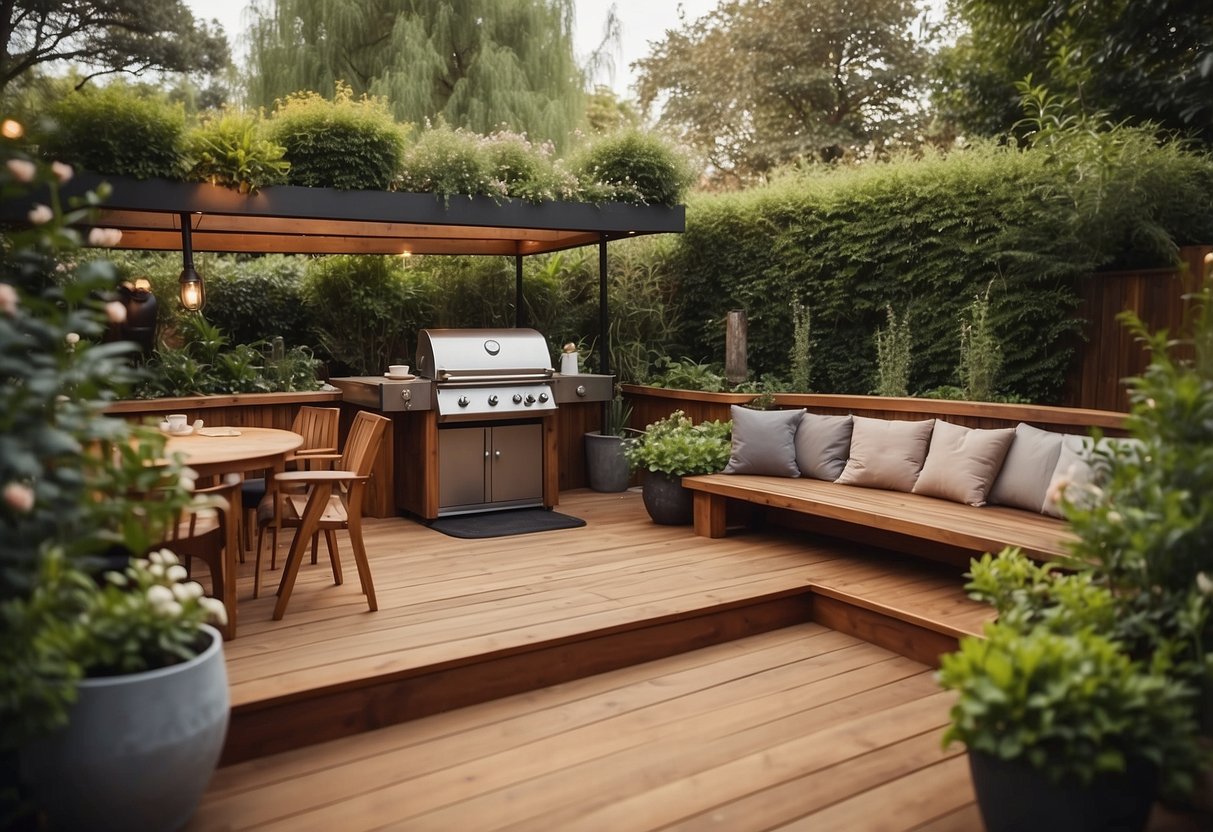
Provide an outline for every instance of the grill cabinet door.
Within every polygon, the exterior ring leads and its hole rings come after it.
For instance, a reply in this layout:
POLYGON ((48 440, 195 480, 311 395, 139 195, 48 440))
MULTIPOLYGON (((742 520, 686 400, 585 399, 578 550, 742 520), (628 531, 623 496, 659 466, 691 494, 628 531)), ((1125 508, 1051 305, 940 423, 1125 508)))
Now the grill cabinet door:
POLYGON ((531 501, 542 500, 543 494, 542 478, 543 470, 543 440, 542 425, 533 423, 517 425, 499 425, 492 428, 490 437, 491 465, 491 502, 531 501))
POLYGON ((484 504, 487 500, 487 436, 490 430, 481 427, 443 429, 439 431, 439 505, 441 509, 484 504))

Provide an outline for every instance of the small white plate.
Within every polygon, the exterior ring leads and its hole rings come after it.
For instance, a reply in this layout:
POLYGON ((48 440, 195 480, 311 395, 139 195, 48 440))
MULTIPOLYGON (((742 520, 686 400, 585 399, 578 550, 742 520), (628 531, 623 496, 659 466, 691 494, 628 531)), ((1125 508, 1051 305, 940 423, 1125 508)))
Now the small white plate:
POLYGON ((391 380, 411 380, 416 378, 415 374, 399 375, 395 375, 388 373, 384 373, 384 377, 391 380))
POLYGON ((162 432, 170 436, 187 436, 193 433, 193 429, 192 425, 187 425, 183 428, 177 430, 161 428, 162 432))

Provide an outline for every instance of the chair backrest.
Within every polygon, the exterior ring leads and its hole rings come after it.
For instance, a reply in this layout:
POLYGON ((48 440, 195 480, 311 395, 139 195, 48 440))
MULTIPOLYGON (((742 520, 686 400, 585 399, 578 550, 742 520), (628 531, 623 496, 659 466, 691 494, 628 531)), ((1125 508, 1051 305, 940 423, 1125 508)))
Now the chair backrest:
POLYGON ((305 441, 295 453, 301 453, 311 450, 328 449, 335 453, 338 446, 338 429, 340 412, 339 408, 322 408, 302 405, 295 417, 291 430, 301 435, 305 441))
POLYGON ((230 503, 239 495, 240 485, 239 480, 232 482, 196 490, 195 494, 216 496, 220 498, 220 505, 201 514, 189 508, 183 510, 177 519, 166 531, 167 538, 152 549, 163 545, 186 542, 194 538, 215 535, 222 546, 223 532, 230 519, 228 516, 230 503))
POLYGON ((351 471, 360 476, 368 476, 371 472, 385 430, 391 419, 365 411, 359 411, 351 426, 339 466, 341 470, 351 471))

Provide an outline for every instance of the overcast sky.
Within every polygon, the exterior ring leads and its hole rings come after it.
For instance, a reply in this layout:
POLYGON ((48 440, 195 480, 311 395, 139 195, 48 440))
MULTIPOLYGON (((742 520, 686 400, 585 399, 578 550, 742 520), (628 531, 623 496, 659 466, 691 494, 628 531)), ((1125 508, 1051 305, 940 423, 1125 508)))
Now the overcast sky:
MULTIPOLYGON (((629 65, 648 53, 648 42, 662 39, 667 29, 678 26, 678 8, 683 7, 688 20, 692 20, 708 12, 717 5, 718 0, 616 0, 617 11, 622 24, 622 55, 616 55, 616 73, 612 86, 620 95, 626 95, 633 80, 629 65)), ((575 48, 582 59, 591 52, 601 40, 603 27, 610 0, 576 0, 577 15, 576 19, 575 48)), ((249 4, 248 0, 185 0, 195 16, 208 20, 216 18, 222 23, 235 50, 240 51, 238 36, 243 30, 242 13, 249 4)))

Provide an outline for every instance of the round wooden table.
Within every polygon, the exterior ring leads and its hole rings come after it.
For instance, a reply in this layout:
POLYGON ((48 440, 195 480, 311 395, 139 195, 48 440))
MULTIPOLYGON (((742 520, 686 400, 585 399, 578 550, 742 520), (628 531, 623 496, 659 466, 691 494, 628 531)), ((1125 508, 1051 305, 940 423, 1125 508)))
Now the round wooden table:
MULTIPOLYGON (((238 427, 239 436, 211 436, 195 433, 185 436, 170 436, 166 444, 166 454, 170 456, 180 454, 184 462, 200 476, 221 476, 233 473, 243 476, 245 472, 270 468, 276 473, 282 472, 289 455, 303 444, 303 436, 290 431, 264 428, 238 427)), ((238 491, 229 510, 226 535, 223 582, 225 597, 233 600, 228 606, 228 638, 234 638, 236 633, 236 576, 240 537, 239 523, 243 520, 243 509, 238 491)))

